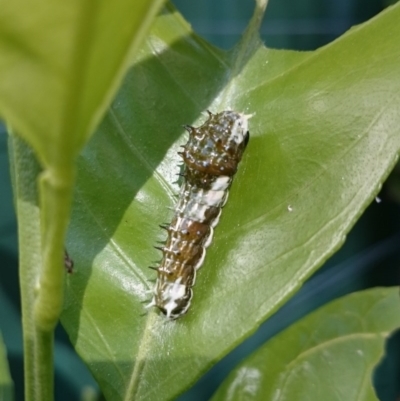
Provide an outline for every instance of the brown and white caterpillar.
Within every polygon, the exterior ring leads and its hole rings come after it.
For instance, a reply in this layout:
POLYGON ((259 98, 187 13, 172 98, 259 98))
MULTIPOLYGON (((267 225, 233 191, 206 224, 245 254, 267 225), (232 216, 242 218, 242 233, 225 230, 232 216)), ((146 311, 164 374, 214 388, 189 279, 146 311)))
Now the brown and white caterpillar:
POLYGON ((226 203, 230 186, 249 139, 248 120, 251 116, 229 110, 216 114, 209 113, 209 118, 204 124, 197 128, 185 126, 189 133, 189 140, 183 147, 183 151, 179 153, 184 163, 184 180, 175 209, 175 214, 170 225, 162 226, 169 234, 165 245, 159 249, 164 253, 159 267, 152 267, 158 272, 153 299, 147 307, 156 306, 170 319, 177 319, 186 313, 190 305, 192 297, 192 288, 195 282, 196 272, 202 265, 205 257, 206 249, 211 243, 214 229, 218 223, 222 208, 226 203))

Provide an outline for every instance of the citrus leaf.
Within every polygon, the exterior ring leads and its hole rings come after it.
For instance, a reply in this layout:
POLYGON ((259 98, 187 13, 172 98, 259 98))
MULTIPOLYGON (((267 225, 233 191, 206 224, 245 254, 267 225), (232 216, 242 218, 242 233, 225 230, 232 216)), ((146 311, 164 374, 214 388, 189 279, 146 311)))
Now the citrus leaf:
POLYGON ((212 401, 225 400, 267 400, 282 401, 295 399, 299 401, 308 400, 325 399, 329 401, 340 400, 368 401, 377 400, 372 384, 372 373, 375 366, 383 355, 385 340, 393 330, 400 327, 400 309, 398 288, 385 289, 379 288, 348 295, 325 306, 301 320, 277 336, 250 356, 233 371, 213 397, 212 401))
POLYGON ((186 389, 208 368, 252 332, 300 287, 303 282, 342 244, 348 231, 379 190, 381 184, 395 163, 400 146, 398 47, 396 36, 400 7, 394 6, 366 24, 356 27, 333 43, 314 52, 302 53, 266 49, 258 39, 256 28, 263 10, 259 7, 242 40, 233 51, 226 53, 214 48, 194 35, 178 14, 171 7, 157 18, 117 97, 96 134, 79 159, 78 183, 68 245, 76 270, 67 280, 63 322, 75 347, 91 369, 108 399, 117 400, 139 399, 154 400, 171 399, 186 389), (198 124, 206 118, 200 113, 206 109, 216 112, 229 108, 254 115, 250 122, 250 141, 204 264, 197 277, 192 305, 187 316, 171 323, 154 310, 147 314, 143 304, 151 297, 146 293, 153 285, 154 272, 147 269, 161 255, 151 247, 166 237, 157 226, 172 219, 166 206, 173 206, 178 185, 173 183, 179 170, 178 146, 188 140, 181 124, 198 124))

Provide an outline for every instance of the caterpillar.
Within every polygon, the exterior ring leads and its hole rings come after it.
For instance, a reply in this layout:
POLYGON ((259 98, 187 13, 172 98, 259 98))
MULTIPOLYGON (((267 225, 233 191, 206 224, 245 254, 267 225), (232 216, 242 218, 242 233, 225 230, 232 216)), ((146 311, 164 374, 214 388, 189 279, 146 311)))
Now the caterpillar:
POLYGON ((208 111, 208 119, 204 124, 197 128, 190 126, 184 126, 189 133, 189 140, 183 147, 183 151, 177 153, 183 158, 184 168, 182 175, 184 180, 175 209, 175 214, 170 224, 159 226, 167 231, 168 235, 165 246, 156 248, 162 251, 163 256, 159 266, 150 268, 157 270, 158 274, 153 293, 153 297, 148 307, 156 306, 170 319, 177 319, 188 311, 193 293, 192 288, 195 282, 196 272, 203 264, 207 247, 211 244, 214 229, 218 223, 222 208, 226 203, 230 186, 249 139, 248 120, 251 116, 229 110, 214 114, 208 111))

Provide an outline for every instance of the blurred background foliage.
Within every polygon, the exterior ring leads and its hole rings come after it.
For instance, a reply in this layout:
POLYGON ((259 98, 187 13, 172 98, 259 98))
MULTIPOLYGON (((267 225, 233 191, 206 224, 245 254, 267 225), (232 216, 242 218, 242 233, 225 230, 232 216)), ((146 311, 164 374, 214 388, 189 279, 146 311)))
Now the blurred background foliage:
MULTIPOLYGON (((187 393, 179 397, 179 401, 197 401, 209 399, 213 393, 232 368, 245 357, 274 335, 301 317, 325 303, 342 295, 369 287, 399 285, 400 279, 400 168, 397 166, 383 187, 381 193, 365 212, 349 235, 343 248, 327 262, 280 311, 262 325, 255 334, 217 364, 187 393)), ((396 1, 390 0, 270 0, 265 19, 261 29, 261 35, 267 47, 298 50, 313 50, 330 42, 342 34, 352 26, 366 21, 396 1)), ((16 401, 23 400, 22 338, 20 320, 20 305, 18 285, 18 247, 8 163, 6 129, 0 125, 0 273, 0 327, 7 350, 11 373, 14 383, 16 401)), ((205 0, 197 2, 175 0, 174 4, 191 24, 197 33, 218 47, 229 49, 238 41, 253 11, 254 2, 249 0, 205 0)), ((63 329, 59 327, 56 332, 55 355, 56 379, 56 400, 79 400, 84 394, 86 399, 93 399, 96 385, 90 374, 74 352, 63 329)), ((374 382, 380 401, 400 401, 400 333, 396 333, 388 342, 386 356, 376 370, 374 382)))

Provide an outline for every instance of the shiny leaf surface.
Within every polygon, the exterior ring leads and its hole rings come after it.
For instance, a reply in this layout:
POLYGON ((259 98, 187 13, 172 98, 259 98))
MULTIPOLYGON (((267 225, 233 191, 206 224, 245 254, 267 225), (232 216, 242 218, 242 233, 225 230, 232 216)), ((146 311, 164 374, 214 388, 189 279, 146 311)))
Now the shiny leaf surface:
POLYGON ((75 263, 75 273, 67 278, 63 322, 76 348, 91 369, 109 400, 152 400, 171 399, 186 389, 208 368, 252 332, 300 287, 304 281, 340 246, 357 218, 374 198, 397 159, 400 143, 400 80, 398 72, 399 49, 396 37, 400 8, 395 6, 365 24, 355 28, 333 43, 314 52, 301 53, 266 49, 258 39, 256 27, 262 10, 258 10, 241 43, 230 53, 219 51, 195 36, 177 13, 170 8, 159 16, 101 126, 79 159, 79 169, 74 208, 67 247, 75 263), (174 184, 179 168, 178 147, 188 139, 181 124, 199 125, 206 117, 201 113, 207 109, 215 112, 229 108, 254 115, 250 122, 250 142, 241 163, 205 262, 197 277, 193 302, 188 314, 178 321, 170 322, 153 310, 147 313, 143 303, 150 299, 154 272, 146 269, 162 256, 152 246, 166 237, 158 225, 170 221, 172 214, 166 207, 173 206, 179 185, 174 184))

